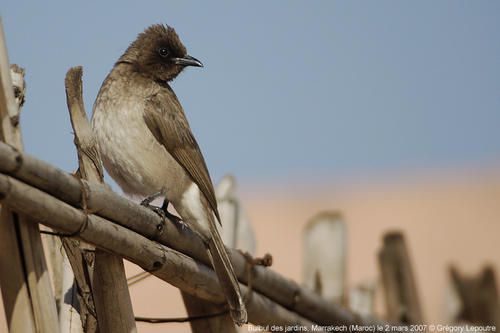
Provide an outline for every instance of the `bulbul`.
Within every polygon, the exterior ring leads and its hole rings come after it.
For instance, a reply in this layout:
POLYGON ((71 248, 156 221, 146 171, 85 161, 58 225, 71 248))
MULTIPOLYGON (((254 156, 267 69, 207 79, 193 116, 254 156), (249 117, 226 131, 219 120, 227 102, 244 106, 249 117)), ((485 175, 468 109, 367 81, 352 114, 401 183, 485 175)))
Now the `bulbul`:
POLYGON ((247 313, 244 305, 236 276, 216 226, 220 219, 212 182, 205 161, 179 101, 169 84, 174 79, 188 66, 203 67, 200 61, 188 55, 186 49, 174 29, 168 26, 159 24, 150 27, 140 34, 119 59, 103 83, 94 104, 92 120, 92 126, 99 145, 104 166, 113 179, 118 183, 125 193, 136 196, 153 197, 158 194, 164 196, 166 201, 172 204, 184 222, 201 237, 206 245, 214 268, 229 305, 232 318, 238 324, 247 323, 247 313))

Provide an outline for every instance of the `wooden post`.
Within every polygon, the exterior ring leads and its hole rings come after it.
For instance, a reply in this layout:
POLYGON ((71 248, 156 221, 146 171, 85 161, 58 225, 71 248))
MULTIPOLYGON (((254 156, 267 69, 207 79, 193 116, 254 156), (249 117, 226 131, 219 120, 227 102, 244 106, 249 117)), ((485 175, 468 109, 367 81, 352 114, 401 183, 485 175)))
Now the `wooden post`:
MULTIPOLYGON (((58 332, 56 307, 41 241, 38 224, 27 221, 23 215, 14 212, 2 206, 0 221, 0 283, 2 287, 2 293, 9 330, 13 332, 58 332)), ((0 139, 13 146, 20 152, 23 148, 19 124, 19 117, 20 107, 24 99, 24 87, 23 72, 19 67, 13 66, 14 78, 19 86, 13 88, 2 23, 0 19, 0 116, 1 120, 0 139), (13 93, 15 88, 16 92, 18 105, 13 93)))
POLYGON ((452 280, 453 286, 457 294, 460 301, 460 310, 456 319, 457 322, 463 321, 478 325, 500 325, 500 309, 499 298, 494 269, 490 266, 486 266, 478 276, 472 277, 466 277, 459 273, 458 269, 452 266, 449 272, 452 280))
MULTIPOLYGON (((122 258, 100 249, 96 249, 92 286, 98 321, 100 332, 120 333, 137 332, 122 258)), ((78 150, 79 168, 79 176, 91 182, 103 183, 103 170, 97 143, 94 137, 84 109, 82 94, 82 67, 74 67, 68 71, 65 82, 68 106, 75 137, 75 144, 78 150)), ((84 204, 86 193, 82 193, 84 204)))
POLYGON ((80 333, 84 332, 84 326, 86 328, 85 332, 96 332, 97 322, 93 325, 89 325, 85 312, 87 309, 85 304, 84 309, 80 308, 80 303, 81 296, 79 295, 71 265, 67 255, 63 255, 61 258, 61 286, 62 296, 59 303, 59 316, 60 318, 59 323, 61 332, 68 333, 80 333), (79 314, 83 312, 83 316, 79 314), (82 317, 84 321, 82 324, 82 317))
POLYGON ((336 212, 325 212, 317 215, 310 220, 306 226, 303 233, 304 254, 303 265, 303 281, 306 286, 312 290, 314 290, 328 301, 344 304, 345 302, 346 256, 346 241, 347 237, 345 224, 340 213, 336 212))
MULTIPOLYGON (((51 235, 42 235, 42 241, 46 250, 48 258, 48 267, 50 274, 57 308, 57 312, 60 313, 60 308, 61 300, 63 296, 62 283, 62 277, 63 275, 62 270, 63 266, 62 245, 61 241, 58 237, 54 237, 51 235)), ((41 226, 41 230, 51 232, 52 230, 44 226, 41 226)))
POLYGON ((383 246, 378 255, 385 295, 387 314, 387 320, 394 322, 399 322, 407 324, 423 324, 423 318, 412 268, 404 237, 401 232, 388 232, 383 239, 383 246))
POLYGON ((236 194, 236 179, 231 175, 225 175, 216 187, 215 191, 218 203, 218 208, 222 221, 222 226, 217 224, 220 234, 224 242, 228 247, 235 248, 254 255, 256 248, 255 232, 250 222, 244 212, 239 199, 236 194))
MULTIPOLYGON (((61 239, 64 249, 64 257, 63 262, 69 261, 71 269, 67 265, 63 265, 62 279, 65 283, 64 293, 71 296, 63 299, 61 310, 66 312, 60 316, 60 326, 75 332, 95 333, 98 332, 98 327, 96 309, 93 291, 93 276, 95 260, 95 248, 75 238, 66 237, 61 239), (78 314, 73 310, 79 309, 78 314)), ((67 101, 71 120, 73 126, 73 117, 72 108, 80 108, 79 103, 81 99, 81 78, 69 77, 68 71, 65 81, 67 101)), ((82 188, 79 197, 79 206, 82 206, 85 199, 82 188)), ((79 168, 75 174, 77 178, 82 178, 79 168)), ((81 162, 80 151, 77 144, 77 151, 80 165, 81 162)), ((75 134, 75 143, 77 142, 76 133, 75 134)), ((81 106, 83 109, 83 101, 81 106)))
MULTIPOLYGON (((201 319, 190 322, 191 331, 194 333, 221 333, 219 332, 228 333, 234 333, 238 331, 229 313, 225 314, 205 319, 201 319)), ((190 317, 220 313, 225 309, 225 305, 215 304, 197 297, 181 291, 182 298, 188 314, 190 317)))

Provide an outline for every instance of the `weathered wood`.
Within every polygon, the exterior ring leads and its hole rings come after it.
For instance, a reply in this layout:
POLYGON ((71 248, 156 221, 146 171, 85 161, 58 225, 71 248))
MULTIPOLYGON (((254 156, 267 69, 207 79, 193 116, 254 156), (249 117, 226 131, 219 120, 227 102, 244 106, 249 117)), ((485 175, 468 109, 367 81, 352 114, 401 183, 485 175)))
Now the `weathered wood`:
MULTIPOLYGON (((94 253, 86 250, 95 250, 86 244, 82 244, 79 240, 70 237, 61 239, 64 249, 64 263, 69 262, 71 269, 66 265, 63 266, 63 279, 65 288, 63 292, 67 297, 62 298, 60 318, 60 327, 63 332, 68 331, 78 333, 82 332, 89 333, 96 333, 98 330, 96 310, 92 288, 92 282, 95 258, 94 253)), ((65 82, 68 108, 72 107, 77 108, 74 104, 79 102, 74 97, 70 99, 68 95, 67 82, 67 77, 65 82)), ((81 161, 80 152, 77 148, 79 164, 81 161)), ((70 111, 70 116, 73 125, 72 113, 70 111)), ((72 89, 69 93, 75 93, 72 89)), ((76 176, 80 176, 78 171, 76 176)))
MULTIPOLYGON (((8 325, 11 331, 34 332, 58 332, 57 313, 49 275, 43 251, 38 224, 27 221, 25 217, 2 207, 0 222, 0 282, 2 286, 2 293, 8 325)), ((0 21, 0 139, 21 151, 23 148, 19 123, 20 108, 24 100, 24 71, 15 65, 11 68, 17 86, 13 86, 11 78, 11 69, 9 65, 2 22, 0 21), (17 100, 13 93, 16 89, 17 100)))
MULTIPOLYGON (((94 326, 88 324, 88 319, 85 312, 82 312, 79 306, 82 297, 79 293, 75 281, 75 277, 72 272, 72 268, 68 258, 65 254, 64 256, 60 256, 62 260, 61 265, 61 290, 63 293, 59 303, 59 325, 61 332, 68 333, 79 333, 83 332, 83 327, 89 328, 93 327, 97 327, 96 322, 94 326), (80 313, 84 313, 81 316, 80 313)), ((93 331, 88 329, 87 329, 87 331, 93 331)))
MULTIPOLYGON (((88 315, 87 304, 93 303, 93 299, 80 305, 82 290, 79 293, 71 265, 66 253, 71 251, 65 250, 73 240, 69 238, 62 240, 58 237, 49 234, 42 238, 48 257, 48 268, 50 272, 56 302, 59 321, 59 328, 61 332, 68 333, 83 333, 83 327, 94 328, 86 330, 88 332, 96 332, 97 326, 95 318, 93 318, 94 324, 89 324, 91 315, 88 315), (82 325, 82 317, 84 323, 82 325)), ((53 230, 44 226, 40 229, 49 232, 54 232, 53 230)), ((80 252, 76 251, 75 255, 81 260, 80 252)), ((78 243, 73 245, 78 249, 78 243)))
POLYGON ((101 332, 137 332, 132 306, 124 269, 123 259, 110 252, 96 248, 95 259, 93 288, 99 327, 101 332), (122 284, 125 278, 125 285, 122 284))
POLYGON ((314 290, 327 300, 334 303, 345 304, 346 254, 346 228, 341 214, 337 212, 324 212, 315 216, 309 221, 304 230, 303 237, 304 250, 303 269, 303 281, 306 286, 312 290, 314 290))
POLYGON ((0 282, 5 313, 9 330, 13 332, 35 332, 35 324, 33 312, 27 284, 22 265, 23 265, 21 254, 17 250, 19 247, 19 241, 16 236, 17 232, 15 225, 18 216, 13 214, 2 206, 0 218, 0 282))
MULTIPOLYGON (((153 239, 210 266, 203 243, 191 230, 176 227, 173 223, 163 223, 157 214, 113 192, 104 185, 86 183, 87 190, 87 206, 89 210, 102 217, 113 221, 150 239, 153 239)), ((255 290, 281 305, 323 325, 338 323, 370 323, 375 321, 370 318, 361 318, 335 304, 331 304, 313 292, 301 287, 295 282, 276 273, 272 269, 256 266, 253 271, 253 285, 255 290)), ((11 175, 16 178, 42 190, 75 207, 81 208, 80 196, 82 184, 72 176, 44 162, 26 154, 19 155, 9 147, 0 142, 0 172, 11 175), (16 159, 22 161, 19 167, 16 159)), ((248 283, 248 274, 246 270, 246 261, 242 254, 233 249, 228 249, 236 274, 241 282, 248 283)))
MULTIPOLYGON (((87 214, 37 189, 8 176, 0 174, 0 191, 1 203, 30 215, 39 222, 62 232, 73 234, 77 233, 79 238, 100 248, 123 257, 140 266, 159 278, 192 295, 219 304, 223 304, 225 299, 214 271, 208 266, 172 249, 152 241, 139 234, 96 215, 87 214)), ((250 322, 261 325, 298 325, 311 326, 312 322, 274 302, 260 293, 254 291, 247 305, 250 322)), ((241 291, 246 294, 249 290, 246 286, 240 285, 241 291)))
MULTIPOLYGON (((92 287, 99 327, 102 332, 116 333, 137 332, 122 258, 113 254, 96 248, 92 287)), ((79 166, 78 175, 92 183, 103 183, 103 169, 97 144, 86 115, 83 102, 82 71, 82 67, 73 67, 67 73, 65 83, 68 107, 75 138, 75 143, 78 153, 79 166)), ((84 190, 82 196, 86 195, 84 190)))
POLYGON ((402 232, 390 232, 385 235, 383 241, 383 246, 379 253, 379 261, 384 288, 387 313, 387 320, 395 322, 399 322, 407 324, 419 324, 423 323, 423 318, 412 268, 408 252, 402 232))
POLYGON ((83 102, 82 73, 82 67, 78 66, 69 69, 66 75, 65 82, 67 102, 71 121, 74 132, 74 142, 77 149, 79 164, 79 168, 78 172, 80 177, 90 182, 103 183, 103 168, 96 140, 93 134, 92 129, 88 121, 83 102))
MULTIPOLYGON (((44 245, 48 259, 48 268, 50 273, 52 284, 52 288, 54 292, 54 296, 56 301, 57 312, 60 313, 60 303, 63 293, 62 287, 63 267, 62 244, 60 239, 56 237, 49 235, 42 235, 42 241, 44 245)), ((41 226, 41 231, 53 232, 52 230, 44 226, 41 226)))
POLYGON ((246 216, 243 208, 236 194, 236 179, 231 175, 225 175, 215 188, 215 192, 218 204, 218 208, 222 222, 222 226, 218 224, 218 230, 226 246, 239 249, 250 254, 255 254, 256 244, 255 233, 249 220, 246 216))
MULTIPOLYGON (((227 333, 236 333, 237 329, 228 312, 225 314, 205 319, 194 320, 196 321, 190 321, 191 332, 195 333, 218 333, 222 332, 227 333)), ((185 292, 181 292, 182 298, 186 308, 187 312, 190 317, 220 313, 224 311, 225 305, 218 305, 191 295, 185 292)))
POLYGON ((471 277, 463 276, 456 268, 452 266, 449 272, 453 285, 461 304, 461 309, 455 319, 458 322, 466 322, 478 325, 500 325, 500 309, 499 298, 494 269, 490 266, 485 266, 479 275, 471 277))
MULTIPOLYGON (((64 286, 63 291, 65 296, 70 296, 62 299, 64 304, 60 309, 68 312, 60 315, 60 327, 69 327, 71 331, 76 333, 84 331, 86 333, 98 332, 97 318, 92 290, 92 281, 94 257, 93 248, 82 246, 81 242, 77 239, 68 237, 64 237, 62 240, 65 255, 63 259, 71 265, 70 269, 65 263, 63 272, 64 286)), ((61 329, 62 333, 65 330, 61 329)))
MULTIPOLYGON (((21 332, 35 332, 35 324, 31 300, 28 290, 27 278, 24 273, 23 265, 23 259, 18 237, 18 217, 5 207, 1 207, 0 224, 0 282, 6 317, 9 330, 15 330, 21 332)), ((1 123, 0 130, 0 139, 9 143, 17 141, 11 121, 10 115, 17 115, 17 108, 12 91, 12 84, 10 78, 10 71, 7 57, 3 27, 0 20, 0 119, 1 123)))

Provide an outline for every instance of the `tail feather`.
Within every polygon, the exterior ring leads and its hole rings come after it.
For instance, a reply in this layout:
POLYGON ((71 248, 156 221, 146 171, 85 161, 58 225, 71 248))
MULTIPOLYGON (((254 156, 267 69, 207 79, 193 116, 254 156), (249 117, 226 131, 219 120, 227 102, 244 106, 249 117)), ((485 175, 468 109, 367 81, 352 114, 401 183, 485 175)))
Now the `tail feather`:
POLYGON ((217 230, 214 219, 209 219, 211 238, 208 242, 208 249, 212 262, 213 266, 229 305, 232 319, 239 325, 241 325, 247 322, 247 312, 241 294, 238 281, 230 260, 222 240, 217 230))

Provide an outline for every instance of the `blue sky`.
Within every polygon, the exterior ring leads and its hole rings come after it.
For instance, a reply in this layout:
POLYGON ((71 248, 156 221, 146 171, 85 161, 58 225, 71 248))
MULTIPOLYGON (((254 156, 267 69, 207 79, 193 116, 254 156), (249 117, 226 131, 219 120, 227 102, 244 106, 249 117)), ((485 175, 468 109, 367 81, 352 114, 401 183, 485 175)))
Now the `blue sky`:
POLYGON ((330 180, 385 177, 393 175, 500 165, 500 2, 478 1, 258 1, 253 2, 233 1, 148 1, 146 6, 136 1, 105 2, 89 1, 79 3, 63 1, 11 1, 0 6, 11 62, 20 64, 27 69, 27 102, 23 111, 22 122, 26 151, 69 171, 76 167, 76 158, 64 92, 64 74, 71 65, 84 66, 84 97, 89 115, 100 85, 113 64, 139 32, 152 23, 166 23, 174 27, 192 55, 203 61, 205 69, 190 68, 174 82, 173 87, 182 102, 215 181, 227 172, 232 172, 244 183, 271 181, 292 182, 299 179, 330 180))

